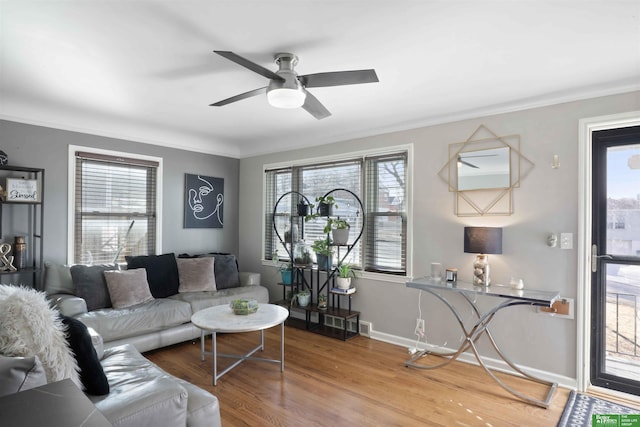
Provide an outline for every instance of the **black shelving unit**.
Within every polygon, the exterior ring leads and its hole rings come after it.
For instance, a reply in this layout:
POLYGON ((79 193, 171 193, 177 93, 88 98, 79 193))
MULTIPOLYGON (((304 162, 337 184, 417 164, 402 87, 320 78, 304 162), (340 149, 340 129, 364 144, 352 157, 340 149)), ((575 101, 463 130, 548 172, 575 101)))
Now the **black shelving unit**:
MULTIPOLYGON (((310 200, 300 193, 293 191, 286 193, 280 197, 274 206, 272 221, 275 233, 287 253, 288 260, 294 268, 292 284, 279 283, 283 288, 283 299, 275 303, 285 306, 291 311, 297 311, 304 314, 304 320, 292 317, 287 321, 287 325, 301 328, 327 336, 345 340, 359 335, 359 324, 360 312, 351 309, 351 299, 353 294, 334 293, 330 290, 335 284, 338 266, 345 261, 363 235, 365 222, 363 205, 359 197, 350 190, 338 188, 325 193, 324 198, 342 192, 348 192, 358 204, 356 216, 360 216, 359 229, 354 240, 343 245, 331 245, 337 253, 337 263, 328 270, 321 270, 317 264, 311 265, 296 265, 294 257, 294 238, 288 239, 278 229, 278 222, 282 224, 282 214, 279 209, 282 202, 286 200, 291 204, 289 211, 287 223, 291 232, 297 226, 300 240, 304 240, 304 217, 294 208, 298 201, 304 200, 308 205, 310 200), (287 289, 294 293, 306 289, 311 292, 311 299, 309 305, 304 307, 293 305, 287 295, 287 289), (327 308, 319 308, 318 303, 321 293, 327 297, 327 308), (328 325, 327 317, 341 319, 341 326, 328 325), (348 298, 348 308, 340 308, 340 298, 348 298), (355 321, 355 330, 349 330, 348 325, 349 321, 355 321)), ((330 231, 325 238, 331 243, 330 231)))
MULTIPOLYGON (((4 269, 0 272, 0 281, 4 284, 22 285, 42 290, 43 262, 43 234, 45 174, 45 170, 40 168, 21 167, 5 165, 0 167, 0 184, 3 188, 2 195, 0 199, 0 242, 11 245, 11 251, 7 256, 13 256, 15 239, 16 236, 24 236, 26 245, 25 259, 25 267, 15 271, 4 269), (37 200, 33 201, 25 200, 12 200, 7 194, 7 178, 19 180, 31 180, 37 182, 37 200)), ((0 268, 5 265, 0 263, 0 268)))

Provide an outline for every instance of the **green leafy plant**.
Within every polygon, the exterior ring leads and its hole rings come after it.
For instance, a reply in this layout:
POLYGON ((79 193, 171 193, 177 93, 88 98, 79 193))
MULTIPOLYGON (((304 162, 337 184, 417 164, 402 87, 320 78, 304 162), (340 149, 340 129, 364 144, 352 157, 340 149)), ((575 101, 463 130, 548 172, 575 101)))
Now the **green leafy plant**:
POLYGON ((316 254, 324 255, 329 256, 333 255, 333 249, 330 245, 330 242, 326 239, 318 239, 313 242, 312 247, 312 248, 316 254))
POLYGON ((334 197, 329 195, 330 196, 320 196, 315 198, 316 204, 311 204, 309 205, 311 209, 317 206, 315 213, 306 215, 304 220, 307 222, 313 219, 317 218, 321 216, 326 216, 320 214, 321 209, 321 205, 325 205, 332 206, 338 208, 334 197))
POLYGON ((350 224, 345 220, 344 219, 340 219, 328 218, 327 223, 324 228, 324 233, 328 233, 333 229, 348 229, 350 228, 350 224))
POLYGON ((351 265, 347 264, 341 264, 339 265, 338 266, 338 277, 345 278, 356 278, 356 274, 354 269, 351 265))

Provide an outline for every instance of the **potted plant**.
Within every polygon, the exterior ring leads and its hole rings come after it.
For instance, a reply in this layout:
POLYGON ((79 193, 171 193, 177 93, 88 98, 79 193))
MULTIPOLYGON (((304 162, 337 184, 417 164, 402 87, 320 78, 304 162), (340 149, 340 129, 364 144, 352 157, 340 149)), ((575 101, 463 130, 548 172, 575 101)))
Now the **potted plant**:
POLYGON ((310 205, 303 199, 297 205, 297 210, 298 216, 305 217, 309 214, 309 209, 310 205))
POLYGON ((280 266, 279 268, 281 276, 282 282, 285 285, 291 285, 293 281, 293 269, 290 263, 288 263, 280 266))
MULTIPOLYGON (((320 196, 315 199, 317 203, 317 209, 315 213, 306 215, 304 220, 307 222, 313 219, 320 217, 328 217, 332 215, 333 207, 338 208, 338 207, 333 196, 320 196)), ((312 204, 310 206, 312 209, 316 205, 312 204)))
POLYGON ((313 259, 310 246, 304 242, 296 244, 294 251, 294 264, 297 266, 307 266, 313 264, 313 259))
POLYGON ((319 269, 328 271, 331 269, 332 263, 333 249, 330 245, 329 239, 320 239, 313 242, 312 248, 316 254, 317 262, 319 269))
POLYGON ((327 295, 325 294, 320 294, 318 297, 318 309, 323 310, 327 309, 327 295))
POLYGON ((291 285, 293 281, 293 267, 291 262, 284 263, 280 263, 279 258, 278 251, 276 250, 272 257, 272 261, 277 267, 281 275, 282 284, 287 285, 291 285))
POLYGON ((340 264, 337 269, 338 275, 336 279, 336 286, 340 289, 348 289, 351 287, 351 283, 352 279, 356 277, 355 271, 351 265, 347 264, 340 264))
MULTIPOLYGON (((305 290, 300 291, 296 294, 294 298, 297 302, 300 307, 305 307, 309 304, 311 295, 310 291, 305 289, 305 290)), ((292 302, 293 304, 293 299, 292 302)))
POLYGON ((332 238, 333 244, 338 245, 345 245, 348 243, 349 235, 350 224, 344 219, 340 219, 328 218, 324 230, 325 234, 326 233, 332 232, 332 238))

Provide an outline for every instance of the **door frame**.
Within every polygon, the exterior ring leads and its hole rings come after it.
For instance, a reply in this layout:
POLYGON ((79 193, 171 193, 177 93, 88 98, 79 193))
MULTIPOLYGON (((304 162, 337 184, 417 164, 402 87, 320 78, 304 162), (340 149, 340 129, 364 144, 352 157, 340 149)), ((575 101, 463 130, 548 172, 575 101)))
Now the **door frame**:
POLYGON ((611 390, 591 385, 590 368, 591 335, 590 331, 591 313, 591 276, 592 214, 592 180, 592 154, 591 150, 592 140, 592 132, 602 130, 640 125, 640 110, 625 113, 580 119, 579 124, 578 171, 579 175, 578 202, 579 211, 578 224, 578 258, 577 287, 577 351, 576 370, 578 391, 584 392, 591 390, 609 393, 613 391, 611 390))

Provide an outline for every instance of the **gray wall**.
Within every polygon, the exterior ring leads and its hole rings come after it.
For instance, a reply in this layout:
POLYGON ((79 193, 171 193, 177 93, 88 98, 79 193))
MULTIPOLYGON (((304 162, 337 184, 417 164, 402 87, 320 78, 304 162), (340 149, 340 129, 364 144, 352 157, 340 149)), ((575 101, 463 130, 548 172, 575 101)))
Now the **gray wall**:
MULTIPOLYGON (((576 298, 577 289, 577 251, 551 248, 546 245, 546 236, 552 232, 578 232, 578 121, 582 118, 640 110, 640 93, 635 92, 486 117, 347 141, 330 145, 244 159, 240 163, 240 238, 239 255, 248 270, 263 272, 263 283, 269 284, 272 300, 282 296, 273 267, 263 266, 260 243, 263 224, 262 210, 256 208, 262 200, 262 169, 267 164, 410 143, 414 144, 413 195, 413 277, 428 275, 430 262, 441 262, 447 267, 458 267, 460 279, 470 281, 473 255, 463 253, 463 226, 504 226, 503 255, 490 256, 493 283, 508 283, 510 276, 523 278, 526 287, 545 290, 559 290, 564 297, 576 298), (536 165, 513 194, 515 214, 509 216, 460 218, 454 215, 453 195, 437 174, 448 158, 448 144, 465 141, 482 123, 498 135, 520 134, 522 153, 536 165), (553 154, 560 155, 561 169, 551 169, 553 154)), ((576 321, 543 315, 528 307, 507 310, 498 314, 492 329, 497 340, 514 360, 524 365, 571 379, 576 379, 576 321)), ((371 322, 375 332, 414 341, 413 333, 418 312, 418 290, 406 288, 404 284, 358 278, 356 284, 358 292, 353 299, 355 309, 362 312, 361 319, 371 322)), ((422 316, 426 319, 427 336, 430 343, 456 348, 462 336, 456 322, 438 303, 424 293, 421 297, 422 316)), ((470 310, 461 314, 467 320, 474 320, 470 310)), ((493 356, 484 346, 481 352, 493 356)))
MULTIPOLYGON (((134 142, 0 120, 0 149, 8 154, 10 165, 45 168, 45 204, 44 243, 45 261, 60 263, 66 262, 67 247, 68 169, 68 145, 77 145, 161 157, 163 161, 163 184, 162 191, 163 203, 162 252, 186 252, 221 251, 238 253, 238 177, 239 163, 237 159, 210 155, 134 142), (185 172, 224 178, 224 227, 220 229, 183 229, 184 176, 185 172)), ((14 238, 7 232, 7 240, 14 238)))

